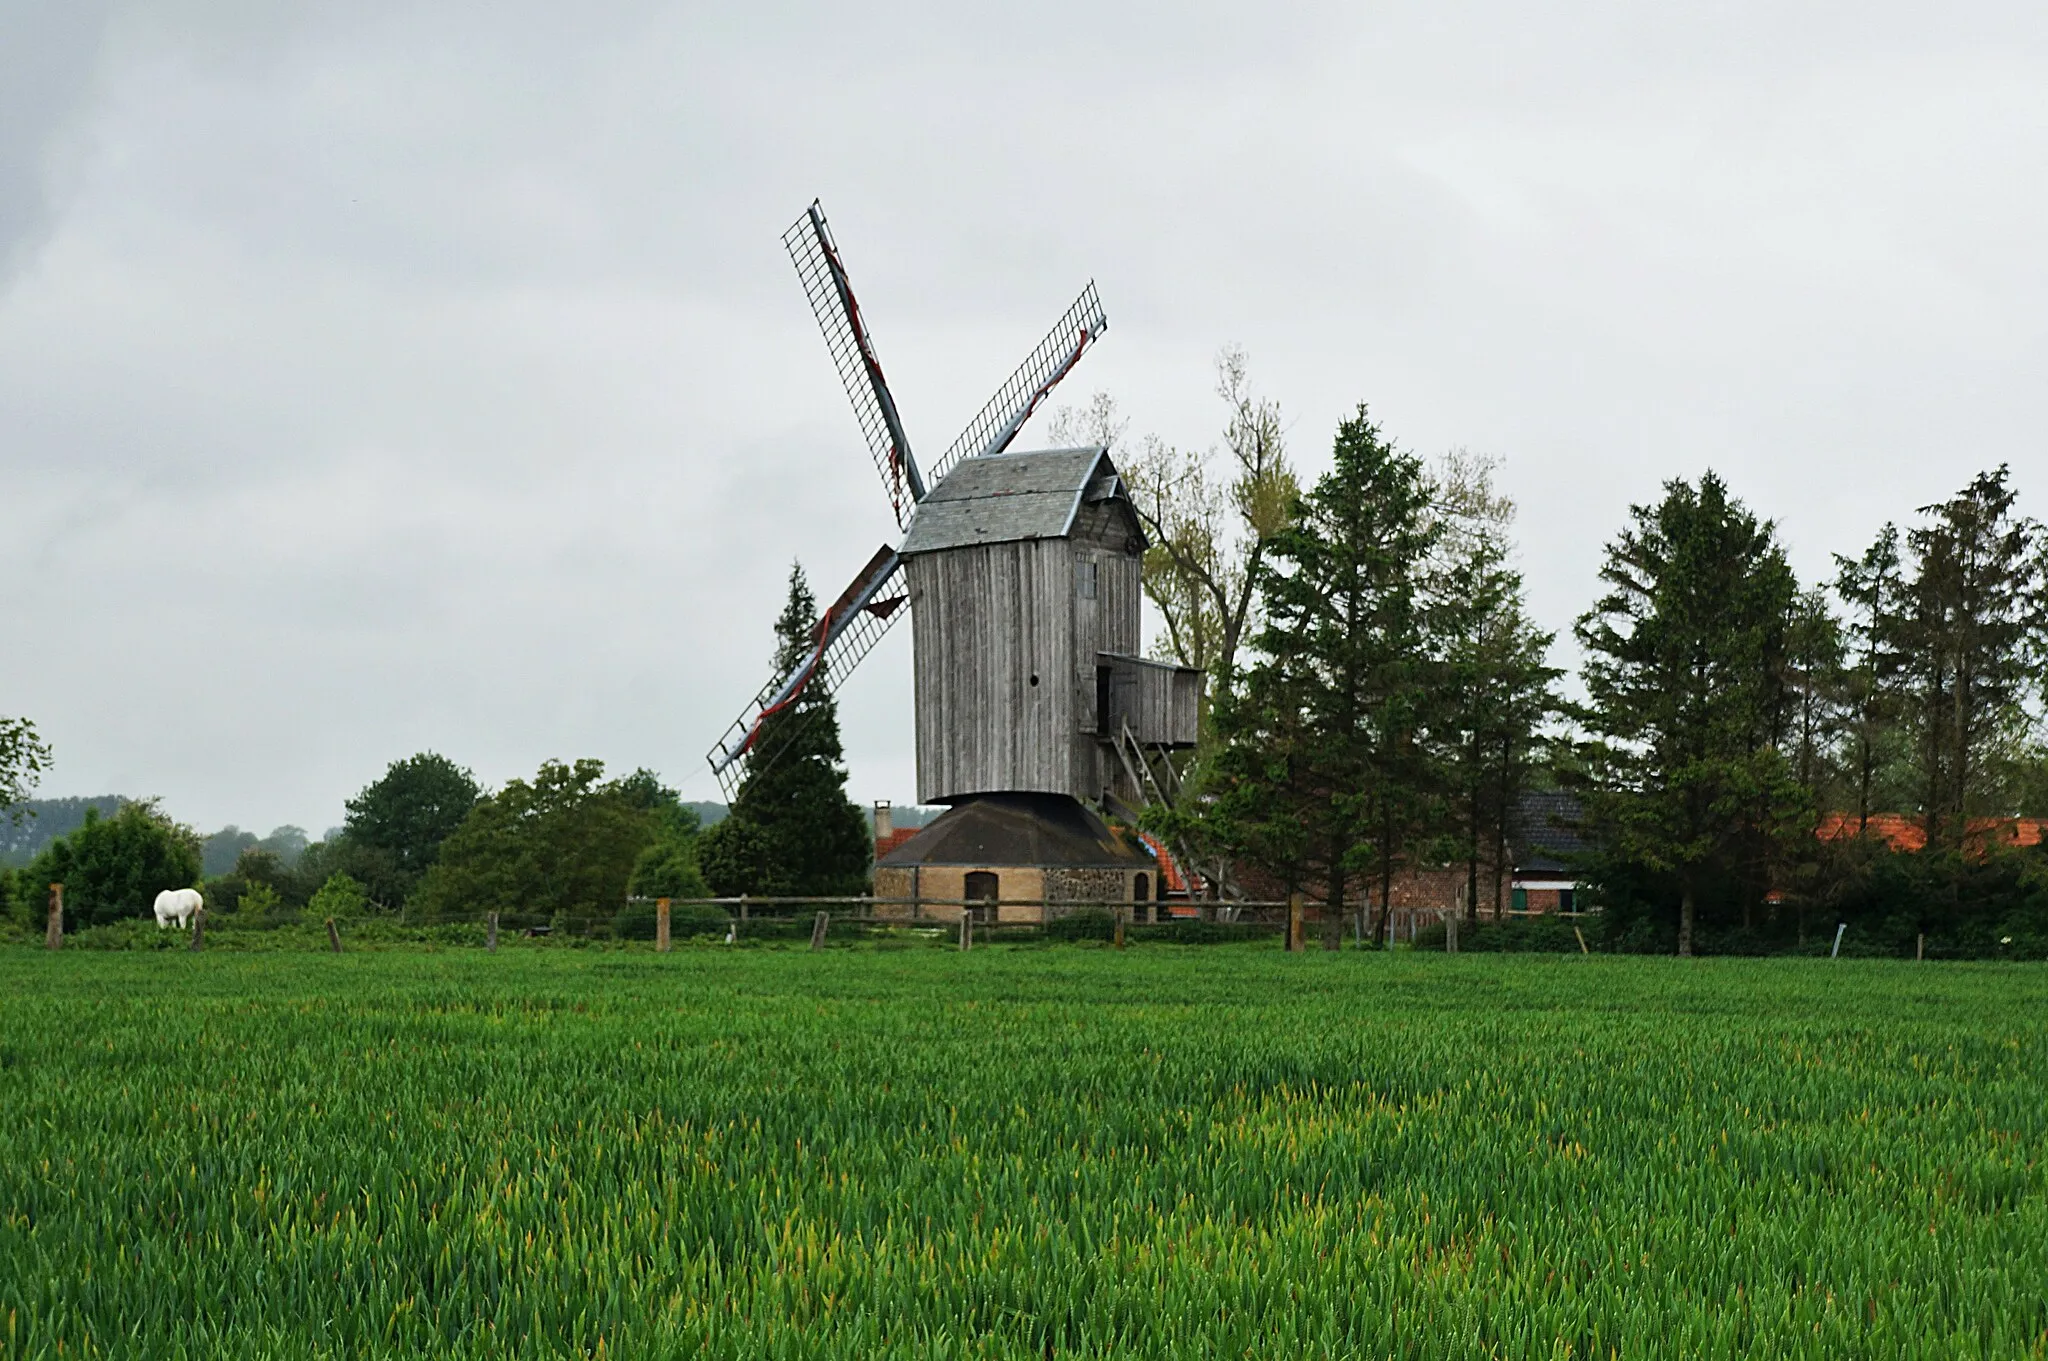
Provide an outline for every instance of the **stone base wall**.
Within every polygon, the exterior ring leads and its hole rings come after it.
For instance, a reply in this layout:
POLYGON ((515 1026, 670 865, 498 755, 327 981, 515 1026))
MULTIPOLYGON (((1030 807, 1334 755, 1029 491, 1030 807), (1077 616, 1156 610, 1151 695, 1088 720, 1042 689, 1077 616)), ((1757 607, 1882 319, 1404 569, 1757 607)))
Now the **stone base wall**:
MULTIPOLYGON (((1138 874, 1145 874, 1148 899, 1155 895, 1158 877, 1156 870, 1045 868, 1033 866, 923 866, 907 867, 878 866, 874 872, 874 896, 878 899, 920 899, 914 915, 935 921, 957 921, 962 911, 956 904, 966 897, 966 875, 982 871, 996 875, 1000 923, 1037 923, 1045 916, 1045 904, 1132 902, 1138 874)), ((914 907, 906 903, 876 905, 877 916, 911 919, 914 907)), ((976 920, 989 921, 988 909, 976 909, 976 920)))

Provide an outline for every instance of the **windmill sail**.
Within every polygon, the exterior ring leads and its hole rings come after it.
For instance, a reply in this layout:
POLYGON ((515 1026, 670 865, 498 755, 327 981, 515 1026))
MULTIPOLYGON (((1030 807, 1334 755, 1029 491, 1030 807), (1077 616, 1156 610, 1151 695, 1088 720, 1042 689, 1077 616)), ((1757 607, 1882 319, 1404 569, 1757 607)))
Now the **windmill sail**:
POLYGON ((793 671, 769 681, 707 756, 729 802, 747 777, 775 760, 805 726, 795 701, 815 678, 829 694, 835 693, 850 673, 897 620, 907 612, 908 592, 897 550, 884 545, 825 612, 813 630, 813 646, 793 671), (785 713, 792 721, 771 721, 785 713))
POLYGON ((1106 331, 1108 323, 1092 281, 1059 321, 954 442, 930 472, 933 486, 961 459, 996 454, 1005 450, 1043 400, 1076 364, 1085 350, 1106 331))
POLYGON ((911 507, 923 497, 925 489, 863 317, 818 201, 782 237, 796 269, 891 501, 899 529, 905 526, 911 507))

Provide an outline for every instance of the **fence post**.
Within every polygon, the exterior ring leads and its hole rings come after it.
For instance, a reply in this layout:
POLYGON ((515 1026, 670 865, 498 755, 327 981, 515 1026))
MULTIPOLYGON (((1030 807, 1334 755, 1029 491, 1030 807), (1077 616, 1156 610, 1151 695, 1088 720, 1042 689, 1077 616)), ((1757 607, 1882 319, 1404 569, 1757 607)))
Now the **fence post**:
POLYGON ((206 911, 203 905, 194 913, 191 942, 189 948, 195 952, 203 949, 203 942, 204 922, 206 911))
POLYGON ((52 950, 61 948, 63 937, 62 897, 63 885, 59 883, 51 883, 49 887, 49 903, 46 933, 46 948, 52 950))
POLYGON ((1117 950, 1124 950, 1126 943, 1126 920, 1129 909, 1128 905, 1119 904, 1115 906, 1114 929, 1114 945, 1117 950))
POLYGON ((667 897, 657 898, 656 910, 657 914, 656 927, 656 948, 658 952, 666 953, 671 951, 671 899, 667 897))
POLYGON ((1919 934, 1916 939, 1916 961, 1924 961, 1924 946, 1925 938, 1924 932, 1919 934))
POLYGON ((1589 955, 1590 951, 1580 928, 1575 923, 1573 929, 1582 953, 1589 955))
POLYGON ((816 915, 813 928, 810 947, 812 951, 819 951, 824 948, 829 922, 829 912, 821 910, 816 915))
POLYGON ((498 944, 499 920, 499 914, 495 909, 487 913, 487 952, 495 952, 498 944))
POLYGON ((1445 916, 1446 934, 1446 954, 1458 954, 1458 924, 1457 915, 1455 911, 1445 916))
POLYGON ((1302 895, 1298 892, 1290 894, 1288 902, 1285 948, 1289 952, 1298 952, 1302 950, 1304 921, 1302 895))
POLYGON ((343 952, 341 941, 335 919, 329 916, 325 923, 332 953, 339 954, 343 952))
POLYGON ((1838 958, 1840 945, 1846 929, 1846 922, 1841 922, 1838 926, 1830 956, 1831 959, 1838 958))
POLYGON ((972 949, 972 911, 970 906, 963 903, 960 910, 959 935, 959 949, 964 952, 972 949))

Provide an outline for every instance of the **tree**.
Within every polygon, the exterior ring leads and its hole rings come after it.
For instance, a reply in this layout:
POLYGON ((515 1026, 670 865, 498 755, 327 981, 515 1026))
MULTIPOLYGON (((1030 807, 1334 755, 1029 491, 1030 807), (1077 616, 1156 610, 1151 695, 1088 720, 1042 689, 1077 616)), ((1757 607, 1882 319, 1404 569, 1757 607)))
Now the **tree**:
POLYGON ((308 912, 317 922, 329 919, 348 920, 361 916, 369 904, 367 891, 364 885, 345 873, 336 873, 329 877, 311 896, 307 905, 308 912))
POLYGON ((493 910, 530 920, 562 915, 579 920, 611 919, 623 902, 634 863, 659 832, 659 814, 643 805, 644 791, 602 780, 603 762, 586 758, 571 765, 545 762, 531 782, 513 779, 503 789, 478 801, 459 827, 442 842, 409 906, 428 920, 493 910))
POLYGON ((126 802, 112 817, 102 818, 96 808, 88 810, 80 829, 48 845, 27 870, 29 884, 63 883, 67 915, 80 926, 90 926, 149 913, 159 891, 197 886, 201 878, 200 845, 197 833, 165 816, 153 801, 126 802))
POLYGON ((1678 895, 1678 953, 1692 954, 1699 902, 1710 887, 1733 886, 1746 912, 1766 894, 1781 851, 1798 835, 1804 800, 1777 743, 1784 713, 1786 636, 1798 589, 1770 524, 1753 516, 1710 471, 1695 486, 1672 480, 1660 505, 1631 507, 1632 525, 1607 547, 1601 578, 1608 589, 1574 629, 1585 654, 1582 676, 1587 698, 1579 717, 1592 736, 1579 750, 1588 782, 1585 809, 1610 858, 1669 878, 1678 895))
POLYGON ((1920 804, 1929 847, 1963 848, 1972 819, 2009 812, 1996 780, 2000 756, 2021 744, 2027 724, 2025 703, 2036 693, 2048 628, 2044 615, 2041 526, 2018 514, 2006 467, 1980 474, 1951 500, 1920 508, 1925 521, 1905 534, 1908 561, 1901 589, 1891 595, 1892 611, 1878 624, 1899 689, 1899 710, 1912 740, 1921 786, 1920 804))
POLYGON ((1491 901, 1498 917, 1510 862, 1507 843, 1514 808, 1536 767, 1542 729, 1559 707, 1552 688, 1560 673, 1546 662, 1555 635, 1536 628, 1526 612, 1521 574, 1512 565, 1513 503, 1493 488, 1494 461, 1455 451, 1437 462, 1428 481, 1433 514, 1441 526, 1428 575, 1430 651, 1440 670, 1428 721, 1437 742, 1446 808, 1466 870, 1466 919, 1477 920, 1481 862, 1491 859, 1491 901))
POLYGON ((27 719, 0 717, 0 810, 4 810, 10 822, 19 821, 23 815, 22 805, 42 773, 46 771, 52 758, 50 748, 39 736, 34 726, 27 719))
POLYGON ((481 792, 471 772, 430 751, 391 763, 384 776, 348 801, 344 832, 350 841, 390 857, 385 881, 371 880, 373 895, 393 903, 410 893, 433 863, 441 844, 462 824, 477 803, 481 792))
POLYGON ((1851 611, 1842 631, 1841 694, 1845 777, 1855 799, 1859 835, 1867 830, 1879 793, 1899 715, 1899 676, 1902 659, 1893 646, 1904 610, 1904 587, 1898 530, 1888 523, 1872 546, 1858 560, 1836 555, 1835 591, 1851 611))
POLYGON ((1324 892, 1327 945, 1346 908, 1351 884, 1377 871, 1382 925, 1394 868, 1424 813, 1430 776, 1422 731, 1432 680, 1422 579, 1443 527, 1429 513, 1429 490, 1420 461, 1391 447, 1362 405, 1336 432, 1332 469, 1292 506, 1286 527, 1272 537, 1256 566, 1254 586, 1265 601, 1265 622, 1252 641, 1253 661, 1217 700, 1214 718, 1217 751, 1199 815, 1208 837, 1297 887, 1320 882, 1324 892))
POLYGON ((1165 653, 1180 663, 1208 671, 1213 685, 1233 670, 1242 640, 1258 626, 1257 595, 1261 564, 1300 494, 1286 455, 1282 414, 1277 402, 1254 393, 1244 352, 1232 347, 1217 356, 1217 394, 1229 408, 1222 439, 1229 470, 1220 479, 1213 470, 1214 452, 1181 451, 1152 436, 1119 464, 1134 507, 1151 543, 1143 560, 1143 589, 1165 623, 1165 653))
MULTIPOLYGON (((229 871, 206 880, 203 889, 208 909, 220 913, 241 913, 250 894, 260 891, 259 901, 263 903, 288 904, 293 907, 303 905, 307 895, 299 890, 297 878, 276 853, 263 849, 252 839, 241 851, 229 871)), ((265 909, 259 906, 251 915, 262 916, 265 909)))
MULTIPOLYGON (((866 814, 846 797, 842 745, 836 709, 821 665, 788 706, 762 719, 755 749, 765 757, 751 765, 726 819, 699 837, 698 862, 712 889, 720 895, 830 896, 858 894, 866 890, 874 850, 866 814)), ((809 659, 819 612, 800 566, 792 565, 786 606, 776 623, 775 674, 786 678, 809 659)))

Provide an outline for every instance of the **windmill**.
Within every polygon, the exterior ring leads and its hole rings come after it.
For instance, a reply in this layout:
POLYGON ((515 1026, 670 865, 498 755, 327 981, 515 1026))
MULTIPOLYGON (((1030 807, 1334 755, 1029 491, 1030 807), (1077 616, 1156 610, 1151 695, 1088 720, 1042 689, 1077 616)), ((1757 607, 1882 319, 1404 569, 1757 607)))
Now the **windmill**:
POLYGON ((773 723, 813 683, 834 693, 899 618, 913 617, 919 801, 956 803, 989 796, 1032 796, 1057 819, 1067 814, 1043 800, 1142 803, 1151 794, 1148 755, 1192 745, 1202 674, 1137 657, 1143 534, 1106 447, 1014 452, 1010 448, 1028 419, 1108 327, 1092 282, 928 470, 917 463, 826 217, 816 201, 783 236, 904 538, 880 547, 817 621, 809 653, 787 674, 770 679, 707 756, 728 798, 789 745, 797 726, 773 723))

